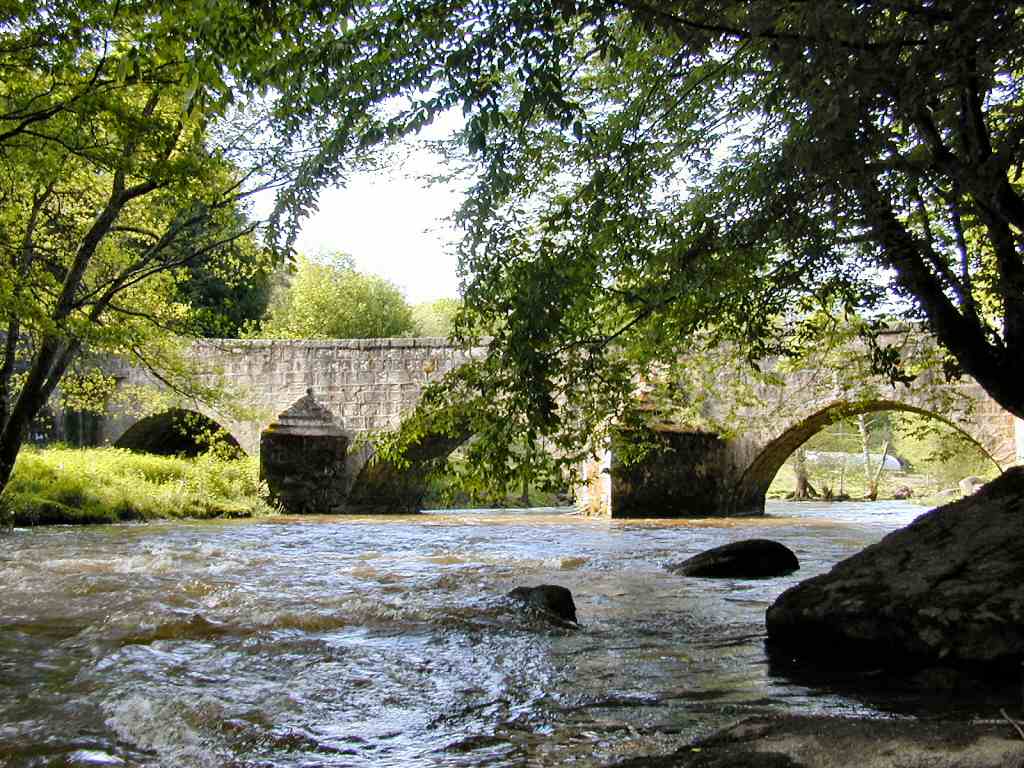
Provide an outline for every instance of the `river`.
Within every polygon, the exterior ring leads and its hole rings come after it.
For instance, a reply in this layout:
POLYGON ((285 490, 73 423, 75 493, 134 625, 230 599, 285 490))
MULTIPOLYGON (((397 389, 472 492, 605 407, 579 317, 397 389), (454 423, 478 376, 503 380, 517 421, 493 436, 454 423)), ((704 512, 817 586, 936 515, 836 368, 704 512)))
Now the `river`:
POLYGON ((580 518, 562 510, 445 512, 393 517, 286 517, 237 522, 156 524, 22 530, 0 535, 0 766, 354 766, 601 766, 629 756, 669 752, 696 736, 752 713, 789 712, 891 716, 894 709, 847 694, 806 687, 772 674, 763 649, 765 609, 783 589, 820 572, 924 512, 910 503, 770 504, 767 517, 757 519, 629 522, 580 518), (787 578, 747 581, 690 579, 672 575, 664 566, 716 545, 751 537, 774 538, 794 549, 802 569, 787 578), (502 596, 516 585, 559 583, 574 591, 581 629, 558 628, 518 610, 502 596))

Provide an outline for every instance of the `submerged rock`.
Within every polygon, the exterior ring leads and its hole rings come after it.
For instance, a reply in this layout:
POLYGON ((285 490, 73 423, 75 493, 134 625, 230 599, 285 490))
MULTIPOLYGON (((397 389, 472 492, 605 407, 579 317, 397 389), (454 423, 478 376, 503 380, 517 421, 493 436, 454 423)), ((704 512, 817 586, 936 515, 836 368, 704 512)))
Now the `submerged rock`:
POLYGON ((892 497, 896 500, 906 500, 913 497, 913 490, 908 486, 904 485, 897 488, 893 491, 892 497))
POLYGON ((1024 467, 1012 468, 968 498, 937 508, 834 567, 829 573, 808 580, 784 592, 768 610, 766 618, 770 652, 783 653, 790 659, 813 659, 817 668, 839 670, 857 662, 888 667, 899 665, 906 671, 932 666, 980 670, 1018 685, 1024 653, 1024 467))
POLYGON ((799 562, 795 554, 781 543, 764 539, 751 539, 732 543, 711 549, 669 567, 672 572, 685 576, 711 578, 759 578, 786 575, 799 569, 799 562))
POLYGON ((578 623, 576 615, 576 609, 571 591, 564 587, 557 585, 540 585, 533 587, 519 586, 510 591, 507 596, 512 599, 542 611, 564 621, 578 623))

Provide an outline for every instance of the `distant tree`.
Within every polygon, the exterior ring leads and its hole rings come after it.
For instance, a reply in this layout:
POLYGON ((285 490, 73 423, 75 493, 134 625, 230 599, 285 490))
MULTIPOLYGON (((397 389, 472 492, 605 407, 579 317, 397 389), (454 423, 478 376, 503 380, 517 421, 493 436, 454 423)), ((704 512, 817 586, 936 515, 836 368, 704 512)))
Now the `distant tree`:
POLYGON ((877 466, 872 467, 872 460, 870 451, 873 434, 873 427, 872 422, 866 414, 860 414, 857 418, 858 431, 861 438, 865 478, 865 497, 871 500, 877 499, 879 481, 884 470, 891 440, 886 436, 882 444, 881 454, 877 466))
POLYGON ((426 302, 414 305, 412 309, 415 335, 420 336, 447 337, 453 333, 455 325, 455 316, 462 307, 462 303, 459 299, 449 298, 441 298, 431 302, 426 302))
POLYGON ((177 299, 191 308, 193 334, 199 337, 214 338, 237 338, 260 321, 266 314, 273 288, 275 260, 271 252, 249 240, 234 247, 235 257, 226 269, 224 263, 201 262, 192 265, 181 273, 177 282, 177 299))
POLYGON ((255 335, 262 338, 319 339, 338 338, 384 338, 410 335, 414 328, 412 311, 399 289, 382 277, 356 272, 351 257, 343 254, 332 254, 315 261, 300 256, 290 280, 273 294, 267 318, 255 335))
POLYGON ((793 494, 793 498, 797 500, 805 500, 813 498, 819 494, 811 483, 807 468, 807 452, 805 447, 802 446, 794 452, 790 458, 795 476, 795 488, 793 494))

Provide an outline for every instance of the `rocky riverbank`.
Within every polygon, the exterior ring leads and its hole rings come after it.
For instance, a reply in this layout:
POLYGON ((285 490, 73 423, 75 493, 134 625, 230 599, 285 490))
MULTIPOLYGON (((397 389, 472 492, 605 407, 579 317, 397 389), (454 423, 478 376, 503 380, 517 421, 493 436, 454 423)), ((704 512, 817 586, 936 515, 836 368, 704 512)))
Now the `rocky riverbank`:
POLYGON ((969 677, 1020 687, 1024 647, 1024 479, 1024 467, 1014 467, 969 497, 936 509, 837 565, 828 573, 808 580, 784 592, 767 611, 766 622, 772 656, 797 663, 811 663, 821 671, 847 675, 852 666, 880 667, 917 676, 929 670, 966 672, 969 677))
POLYGON ((876 720, 821 717, 779 716, 748 718, 666 756, 637 758, 616 764, 614 768, 850 768, 1024 768, 1024 737, 1018 725, 1008 719, 964 722, 939 720, 923 721, 906 719, 876 720))

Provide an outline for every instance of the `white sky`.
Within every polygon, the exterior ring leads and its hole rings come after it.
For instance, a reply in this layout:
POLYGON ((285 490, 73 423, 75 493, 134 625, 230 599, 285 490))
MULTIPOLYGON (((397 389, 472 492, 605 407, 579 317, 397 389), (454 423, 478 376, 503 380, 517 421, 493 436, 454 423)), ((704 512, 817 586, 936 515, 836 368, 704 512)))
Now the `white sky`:
POLYGON ((425 182, 404 176, 398 169, 390 173, 364 174, 354 177, 345 189, 327 189, 320 195, 318 212, 304 222, 296 244, 297 250, 309 256, 331 251, 341 251, 352 255, 360 271, 377 274, 389 280, 402 289, 408 301, 413 304, 457 295, 456 262, 451 246, 459 234, 444 221, 460 203, 461 195, 454 187, 426 186, 425 182))
MULTIPOLYGON (((377 274, 396 284, 412 304, 448 297, 457 297, 456 259, 453 246, 460 234, 444 220, 460 205, 463 186, 455 184, 428 185, 422 175, 445 172, 439 157, 424 149, 412 151, 403 165, 394 165, 389 170, 352 176, 345 188, 324 190, 320 195, 318 212, 303 223, 296 245, 298 251, 312 258, 322 252, 339 251, 352 255, 359 271, 377 274)), ((420 139, 441 139, 462 124, 462 115, 453 109, 420 135, 420 139)))

